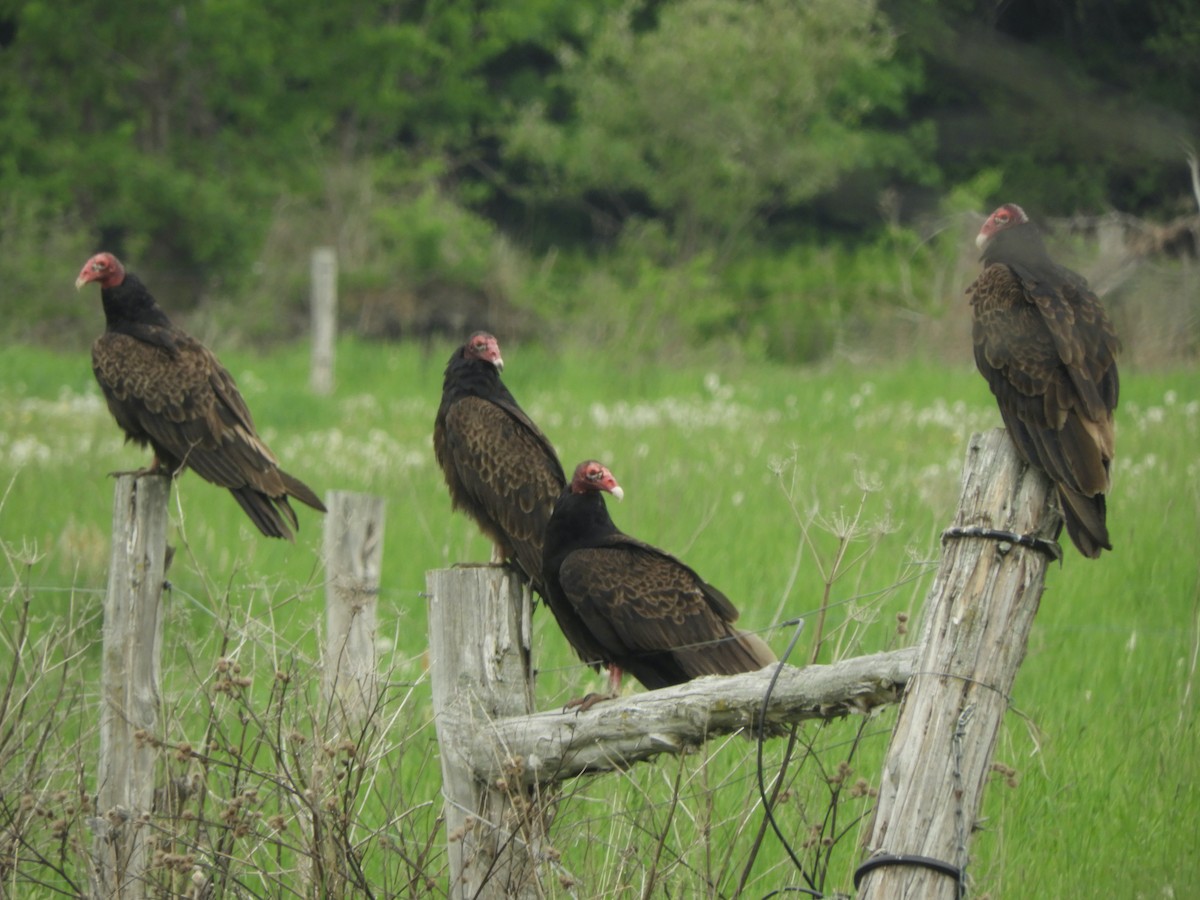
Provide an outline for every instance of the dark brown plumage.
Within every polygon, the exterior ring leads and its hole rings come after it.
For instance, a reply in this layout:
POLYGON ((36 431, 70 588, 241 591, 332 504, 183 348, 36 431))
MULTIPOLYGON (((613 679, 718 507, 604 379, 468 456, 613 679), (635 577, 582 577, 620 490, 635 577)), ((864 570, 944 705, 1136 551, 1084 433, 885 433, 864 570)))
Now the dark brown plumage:
POLYGON ((1056 486, 1069 536, 1084 557, 1097 558, 1102 549, 1112 550, 1106 522, 1106 499, 1114 450, 1113 412, 1118 404, 1119 380, 1115 357, 1121 345, 1101 303, 1081 276, 1051 261, 1040 236, 1020 207, 1009 203, 996 210, 985 222, 975 242, 983 251, 983 272, 967 290, 971 294, 975 360, 996 398, 1004 423, 1023 459, 1045 472, 1056 486))
POLYGON ((468 513, 494 545, 497 561, 513 559, 539 593, 545 595, 542 582, 542 546, 546 525, 566 478, 552 445, 517 403, 500 379, 503 362, 497 340, 491 334, 476 332, 452 355, 445 370, 442 399, 435 421, 433 441, 436 458, 443 471, 454 508, 468 513))
MULTIPOLYGON (((702 675, 743 673, 757 670, 777 660, 761 637, 731 627, 739 614, 727 597, 677 558, 621 532, 612 521, 601 493, 608 492, 620 499, 624 493, 607 468, 595 461, 585 461, 576 468, 571 482, 558 499, 546 533, 544 567, 548 603, 567 638, 581 658, 598 669, 602 663, 609 668, 611 694, 616 694, 623 671, 628 671, 650 690, 680 683, 702 675)), ((572 704, 588 706, 597 697, 572 704)))
POLYGON ((289 495, 323 513, 325 507, 309 487, 279 468, 275 456, 257 434, 252 417, 231 376, 207 348, 172 323, 136 275, 127 272, 112 254, 100 252, 87 261, 76 280, 77 289, 90 282, 100 283, 107 330, 93 343, 93 370, 112 414, 130 442, 152 447, 156 459, 148 471, 165 472, 173 477, 188 467, 209 482, 228 489, 263 535, 292 539, 299 522, 288 502, 289 495))

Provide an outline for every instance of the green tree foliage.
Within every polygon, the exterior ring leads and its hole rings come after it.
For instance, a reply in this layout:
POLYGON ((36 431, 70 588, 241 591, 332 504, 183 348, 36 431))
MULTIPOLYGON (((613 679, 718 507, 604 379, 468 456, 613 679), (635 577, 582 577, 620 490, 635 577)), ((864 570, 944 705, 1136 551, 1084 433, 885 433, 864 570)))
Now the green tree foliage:
POLYGON ((120 4, 84 0, 61 5, 43 0, 4 0, 0 5, 0 196, 38 208, 79 216, 108 248, 137 257, 144 266, 209 271, 226 278, 244 272, 259 249, 273 204, 282 196, 321 197, 323 170, 337 160, 379 158, 403 149, 403 159, 476 157, 481 136, 493 133, 511 105, 530 101, 542 88, 539 72, 554 59, 539 47, 569 38, 594 2, 487 2, 456 4, 305 2, 274 0, 208 0, 196 3, 137 0, 120 4))
POLYGON ((946 195, 988 173, 992 190, 974 211, 1002 199, 1022 202, 1038 217, 1110 207, 1163 217, 1194 209, 1181 142, 1198 143, 1194 115, 1200 100, 1200 5, 1188 0, 1055 0, 1003 3, 968 0, 478 0, 440 4, 407 0, 129 0, 125 2, 0 0, 0 280, 25 308, 9 318, 53 332, 81 308, 63 292, 85 252, 104 245, 169 292, 173 308, 222 295, 252 334, 304 318, 278 309, 303 302, 303 255, 315 241, 340 247, 346 283, 385 305, 389 289, 429 304, 425 289, 520 301, 554 321, 605 306, 611 319, 601 330, 620 338, 632 313, 659 317, 638 335, 698 340, 733 334, 783 355, 818 353, 825 339, 802 334, 778 340, 794 323, 873 315, 881 306, 917 303, 900 243, 928 233, 919 223, 948 209, 946 195))
POLYGON ((832 187, 847 170, 881 165, 915 175, 912 135, 903 129, 887 130, 872 126, 871 115, 880 109, 900 113, 916 69, 893 61, 894 38, 872 2, 765 0, 681 0, 662 7, 655 27, 641 27, 632 5, 610 17, 583 53, 564 53, 563 89, 573 100, 572 114, 564 118, 540 104, 527 109, 508 136, 508 153, 556 175, 549 188, 560 197, 563 192, 641 198, 668 223, 685 255, 755 232, 769 210, 799 204, 832 187))
POLYGON ((911 97, 911 107, 937 128, 936 162, 949 184, 970 179, 980 169, 994 167, 1004 173, 1001 191, 991 201, 1019 199, 1039 215, 1093 212, 1109 207, 1144 213, 1180 212, 1181 201, 1191 205, 1180 143, 1197 139, 1195 113, 1200 101, 1200 4, 1185 0, 1053 0, 996 4, 979 0, 884 0, 883 8, 904 35, 899 52, 921 59, 927 77, 911 97))

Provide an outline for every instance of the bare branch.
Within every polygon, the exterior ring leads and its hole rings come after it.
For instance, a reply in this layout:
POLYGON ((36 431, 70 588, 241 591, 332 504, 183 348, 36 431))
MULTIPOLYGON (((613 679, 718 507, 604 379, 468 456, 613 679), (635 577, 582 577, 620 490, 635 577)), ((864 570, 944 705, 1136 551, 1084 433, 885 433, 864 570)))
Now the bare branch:
MULTIPOLYGON (((715 736, 753 727, 757 723, 766 691, 775 670, 773 666, 752 674, 702 677, 682 685, 606 701, 585 712, 544 712, 499 720, 464 722, 457 732, 463 740, 462 751, 478 778, 486 782, 518 774, 524 783, 545 783, 582 774, 621 769, 664 753, 682 753, 715 736)), ((911 648, 860 657, 829 665, 800 668, 785 665, 771 694, 766 714, 767 729, 786 723, 867 713, 898 700, 913 669, 916 651, 911 648)))

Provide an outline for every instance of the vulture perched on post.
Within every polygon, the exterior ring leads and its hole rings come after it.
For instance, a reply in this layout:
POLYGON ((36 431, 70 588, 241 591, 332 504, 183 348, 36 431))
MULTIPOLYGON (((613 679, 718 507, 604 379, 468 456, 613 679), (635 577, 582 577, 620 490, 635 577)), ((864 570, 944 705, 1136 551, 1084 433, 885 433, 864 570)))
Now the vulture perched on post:
POLYGON ((522 409, 500 379, 503 362, 496 337, 484 332, 476 332, 452 355, 445 370, 442 399, 435 420, 433 440, 436 459, 444 473, 453 508, 465 511, 494 544, 494 561, 513 560, 540 595, 546 597, 542 581, 542 549, 545 530, 555 502, 565 483, 564 471, 550 442, 522 409))
POLYGON ((592 694, 568 705, 585 708, 617 694, 623 672, 628 671, 650 690, 681 683, 703 675, 725 675, 756 671, 776 661, 774 653, 759 636, 733 628, 738 612, 728 598, 684 563, 665 552, 619 531, 608 514, 602 491, 621 499, 624 493, 607 467, 592 460, 578 464, 571 482, 558 499, 546 533, 543 567, 548 603, 569 642, 584 661, 609 670, 609 695, 592 694))
POLYGON ((1051 261, 1040 235, 1019 205, 1004 204, 988 217, 975 240, 982 252, 983 271, 970 287, 975 361, 996 399, 1006 427, 1023 460, 1046 473, 1056 487, 1069 537, 1083 555, 1093 559, 1112 547, 1106 523, 1106 495, 1110 487, 1110 468, 1114 453, 1113 413, 1118 403, 1119 381, 1115 357, 1121 345, 1102 305, 1082 276, 1051 261))
POLYGON ((228 489, 258 529, 266 536, 292 539, 299 520, 288 502, 289 496, 323 513, 325 506, 308 486, 279 468, 276 457, 257 434, 252 417, 230 374, 204 345, 173 324, 146 287, 111 254, 101 252, 88 259, 76 279, 76 289, 92 281, 100 284, 107 329, 92 345, 93 370, 111 412, 129 441, 153 448, 154 464, 138 473, 161 473, 173 477, 188 467, 209 482, 228 489))

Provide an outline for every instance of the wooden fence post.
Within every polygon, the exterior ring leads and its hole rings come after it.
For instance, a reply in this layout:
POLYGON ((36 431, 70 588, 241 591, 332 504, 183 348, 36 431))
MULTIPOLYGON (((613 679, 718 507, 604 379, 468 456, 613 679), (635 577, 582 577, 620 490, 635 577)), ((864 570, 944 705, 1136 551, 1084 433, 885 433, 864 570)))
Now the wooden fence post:
MULTIPOLYGON (((1049 558, 1044 549, 1004 541, 993 536, 945 538, 941 565, 926 604, 923 637, 916 666, 903 700, 884 767, 872 829, 864 845, 868 856, 855 877, 861 900, 917 898, 936 900, 962 896, 970 842, 998 733, 1041 596, 1049 558)), ((970 438, 955 527, 999 530, 1046 539, 1058 534, 1058 515, 1047 505, 1051 487, 1044 475, 1022 464, 1006 432, 1000 429, 970 438)))
POLYGON ((157 730, 160 699, 160 660, 162 640, 161 603, 164 579, 170 479, 162 475, 119 475, 115 489, 109 578, 104 607, 100 721, 100 756, 97 775, 96 817, 89 821, 93 831, 96 862, 94 892, 100 897, 136 900, 145 895, 144 875, 148 856, 148 831, 142 826, 153 805, 157 753, 152 739, 157 730))
POLYGON ((313 250, 311 261, 311 316, 312 346, 310 380, 310 390, 319 395, 327 395, 333 390, 336 331, 337 299, 337 257, 334 247, 318 247, 313 250))
POLYGON ((450 864, 450 898, 541 897, 536 875, 542 840, 548 823, 533 791, 519 784, 519 777, 481 781, 464 752, 468 736, 486 731, 495 719, 532 713, 534 695, 530 653, 531 603, 529 591, 511 570, 497 566, 471 566, 427 572, 431 683, 437 732, 441 751, 445 816, 450 864))
POLYGON ((345 741, 358 742, 378 705, 379 682, 375 644, 386 504, 382 497, 346 491, 331 491, 326 494, 323 542, 326 594, 326 620, 322 672, 322 693, 326 716, 319 726, 317 751, 313 755, 305 806, 298 812, 311 843, 302 861, 300 878, 306 884, 306 896, 343 896, 347 889, 348 868, 355 863, 347 857, 346 828, 329 815, 328 803, 341 789, 327 752, 345 741))
POLYGON ((327 513, 324 522, 324 556, 326 568, 326 637, 323 672, 323 695, 340 731, 361 721, 374 710, 378 694, 378 677, 375 642, 386 503, 382 497, 346 491, 330 491, 326 498, 327 513))

